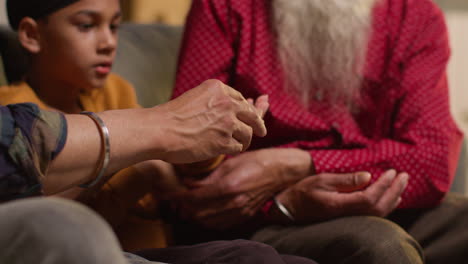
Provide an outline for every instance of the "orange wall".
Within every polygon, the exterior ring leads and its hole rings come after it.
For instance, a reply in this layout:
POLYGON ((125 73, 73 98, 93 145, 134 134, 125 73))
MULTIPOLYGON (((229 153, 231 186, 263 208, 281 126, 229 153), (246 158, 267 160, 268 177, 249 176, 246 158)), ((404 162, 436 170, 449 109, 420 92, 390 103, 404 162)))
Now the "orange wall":
POLYGON ((0 0, 0 24, 5 24, 9 23, 7 22, 6 7, 5 9, 6 1, 4 0, 0 0))
POLYGON ((190 0, 124 0, 123 3, 129 6, 128 19, 133 22, 144 23, 159 22, 176 25, 180 25, 184 23, 186 15, 190 6, 191 2, 190 0))

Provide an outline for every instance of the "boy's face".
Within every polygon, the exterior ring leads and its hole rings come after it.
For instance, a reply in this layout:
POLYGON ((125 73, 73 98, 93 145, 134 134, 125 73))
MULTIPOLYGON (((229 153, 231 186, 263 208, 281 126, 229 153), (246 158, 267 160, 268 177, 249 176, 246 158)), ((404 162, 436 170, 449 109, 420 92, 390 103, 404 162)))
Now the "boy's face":
POLYGON ((119 0, 81 0, 53 13, 38 23, 41 48, 36 57, 42 67, 49 67, 47 71, 51 72, 50 77, 65 85, 83 90, 88 90, 102 87, 111 69, 117 46, 117 29, 121 19, 120 5, 119 0))

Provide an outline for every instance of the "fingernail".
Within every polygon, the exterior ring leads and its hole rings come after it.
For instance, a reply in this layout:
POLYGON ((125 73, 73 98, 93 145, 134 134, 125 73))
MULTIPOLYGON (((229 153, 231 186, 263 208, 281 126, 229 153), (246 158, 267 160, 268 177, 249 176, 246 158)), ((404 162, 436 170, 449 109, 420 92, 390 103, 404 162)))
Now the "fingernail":
POLYGON ((409 179, 409 175, 406 173, 402 173, 400 174, 401 180, 405 187, 408 183, 409 179))
POLYGON ((393 181, 395 179, 396 175, 396 171, 393 169, 390 170, 386 172, 385 171, 385 175, 384 177, 390 181, 393 181))
POLYGON ((371 174, 368 172, 358 172, 359 179, 363 181, 361 182, 369 182, 371 179, 371 174))
POLYGON ((402 201, 402 199, 400 196, 397 201, 396 206, 398 207, 402 201))

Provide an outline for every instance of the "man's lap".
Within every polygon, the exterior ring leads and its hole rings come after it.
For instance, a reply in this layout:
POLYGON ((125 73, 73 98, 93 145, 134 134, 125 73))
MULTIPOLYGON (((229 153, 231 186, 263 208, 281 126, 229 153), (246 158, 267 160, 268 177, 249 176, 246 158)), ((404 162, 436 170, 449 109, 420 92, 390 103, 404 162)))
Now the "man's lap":
MULTIPOLYGON (((272 245, 281 253, 312 257, 321 263, 327 263, 328 259, 341 260, 346 259, 351 253, 363 248, 386 252, 383 248, 392 246, 394 251, 402 250, 412 259, 417 258, 423 249, 426 263, 464 263, 468 257, 468 252, 465 247, 468 243, 468 228, 464 228, 468 220, 468 197, 453 194, 449 194, 438 206, 428 209, 419 209, 399 210, 389 216, 390 221, 382 218, 361 216, 351 217, 346 217, 304 226, 271 226, 258 230, 251 239, 272 245), (387 243, 392 240, 398 242, 392 245, 387 243), (403 247, 399 248, 398 243, 402 242, 403 247)), ((381 259, 378 263, 383 263, 381 259)))
POLYGON ((315 259, 320 263, 422 263, 421 257, 422 251, 417 242, 398 226, 390 221, 378 217, 360 216, 345 217, 313 224, 300 226, 271 226, 261 229, 252 236, 253 240, 269 244, 283 254, 292 254, 315 259))
POLYGON ((449 193, 439 205, 433 208, 427 209, 398 210, 388 218, 397 223, 405 229, 410 235, 416 239, 423 248, 427 264, 446 263, 465 263, 468 258, 468 228, 465 227, 468 222, 468 198, 459 194, 449 193))

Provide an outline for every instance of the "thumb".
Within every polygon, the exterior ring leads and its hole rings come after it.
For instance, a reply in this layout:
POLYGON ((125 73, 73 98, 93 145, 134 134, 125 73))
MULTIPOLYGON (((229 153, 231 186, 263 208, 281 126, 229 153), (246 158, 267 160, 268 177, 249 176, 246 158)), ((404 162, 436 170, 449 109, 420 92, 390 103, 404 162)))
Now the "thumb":
POLYGON ((371 179, 371 174, 367 172, 357 172, 353 173, 333 174, 323 174, 324 180, 326 184, 334 190, 340 192, 351 192, 363 189, 365 187, 368 185, 371 179))

